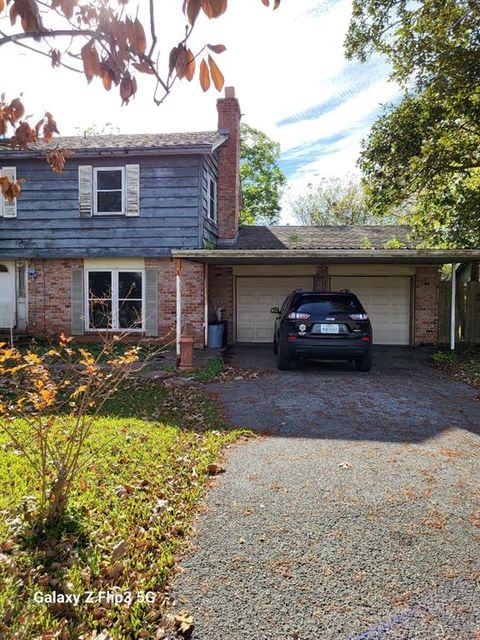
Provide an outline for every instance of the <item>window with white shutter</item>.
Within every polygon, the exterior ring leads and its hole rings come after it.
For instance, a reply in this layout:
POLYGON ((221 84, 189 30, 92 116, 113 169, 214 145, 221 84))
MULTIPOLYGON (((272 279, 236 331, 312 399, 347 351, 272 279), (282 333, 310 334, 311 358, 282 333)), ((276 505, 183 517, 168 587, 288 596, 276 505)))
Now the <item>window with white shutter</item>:
MULTIPOLYGON (((17 200, 15 199, 10 203, 2 196, 0 194, 0 216, 7 218, 13 218, 17 217, 17 200)), ((7 177, 11 180, 16 180, 17 176, 16 171, 16 167, 4 167, 0 169, 1 175, 5 175, 7 177)))

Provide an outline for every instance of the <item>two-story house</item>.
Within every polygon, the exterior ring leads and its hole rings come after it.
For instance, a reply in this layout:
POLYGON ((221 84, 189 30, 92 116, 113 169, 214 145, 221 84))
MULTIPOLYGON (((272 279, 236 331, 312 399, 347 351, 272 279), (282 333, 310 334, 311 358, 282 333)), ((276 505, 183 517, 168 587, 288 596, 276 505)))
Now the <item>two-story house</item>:
POLYGON ((229 323, 229 342, 270 342, 274 325, 269 307, 278 306, 294 288, 339 290, 346 287, 356 292, 371 315, 376 343, 416 345, 436 342, 439 268, 440 264, 480 259, 480 251, 416 250, 405 228, 380 226, 360 227, 240 226, 238 220, 240 197, 239 157, 241 109, 233 89, 227 87, 225 97, 218 100, 218 125, 215 131, 176 134, 118 135, 62 138, 21 151, 0 146, 0 167, 9 175, 26 179, 19 198, 11 205, 2 200, 0 211, 0 329, 12 328, 38 336, 66 334, 91 337, 106 329, 155 337, 178 335, 188 321, 194 326, 198 346, 206 343, 206 325, 220 307, 229 323), (45 148, 60 146, 74 151, 61 174, 50 172, 44 158, 45 148))

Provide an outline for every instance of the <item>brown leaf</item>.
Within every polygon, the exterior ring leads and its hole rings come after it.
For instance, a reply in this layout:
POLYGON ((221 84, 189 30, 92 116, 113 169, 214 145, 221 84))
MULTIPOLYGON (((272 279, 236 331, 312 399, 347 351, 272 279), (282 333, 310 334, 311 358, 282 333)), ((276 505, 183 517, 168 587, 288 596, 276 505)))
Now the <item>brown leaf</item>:
POLYGON ((189 48, 187 51, 187 60, 188 60, 186 69, 185 76, 188 81, 190 81, 193 79, 195 72, 196 63, 195 62, 195 57, 193 53, 189 48))
POLYGON ((226 49, 225 45, 221 44, 215 45, 208 44, 207 47, 212 51, 215 53, 220 54, 227 50, 226 49))
POLYGON ((95 75, 100 75, 100 62, 99 58, 98 53, 94 45, 89 43, 81 49, 81 55, 83 63, 84 72, 88 82, 89 84, 95 75))
POLYGON ((207 467, 207 473, 210 475, 218 475, 225 472, 225 467, 216 463, 210 463, 207 467))
POLYGON ((182 46, 177 58, 175 70, 179 79, 184 78, 187 74, 187 70, 189 63, 189 56, 186 49, 182 46))
POLYGON ((53 172, 57 173, 61 173, 64 169, 66 158, 70 157, 73 153, 72 151, 64 149, 55 149, 47 152, 46 157, 48 163, 53 172))
POLYGON ((53 68, 58 67, 60 66, 61 60, 61 52, 57 49, 51 49, 49 53, 49 54, 51 58, 51 63, 53 68))
POLYGON ((135 39, 134 46, 135 50, 141 54, 145 54, 147 46, 145 31, 143 26, 137 17, 133 25, 135 32, 135 39))
POLYGON ((175 624, 178 632, 182 635, 186 635, 191 633, 194 627, 193 621, 193 617, 185 610, 181 610, 175 617, 175 624))
POLYGON ((221 91, 224 85, 225 80, 223 75, 219 68, 211 56, 208 56, 208 61, 210 69, 210 73, 215 86, 217 91, 221 91))
POLYGON ((128 543, 126 540, 122 540, 115 546, 112 552, 111 562, 114 563, 118 560, 122 558, 128 551, 128 543))
POLYGON ((75 6, 77 5, 78 1, 79 0, 61 0, 61 8, 63 13, 68 19, 72 18, 75 6))
POLYGON ((134 96, 137 90, 137 85, 135 77, 131 76, 128 70, 123 77, 120 84, 120 93, 122 100, 124 104, 128 104, 130 98, 134 96))
POLYGON ((184 5, 184 12, 187 16, 189 23, 193 26, 195 23, 199 13, 202 6, 202 0, 185 0, 184 5))
POLYGON ((171 76, 176 67, 177 60, 179 55, 181 51, 181 47, 180 46, 173 47, 170 53, 169 60, 169 77, 171 76))
POLYGON ((46 121, 43 128, 43 137, 46 142, 52 138, 54 133, 59 133, 56 123, 51 114, 47 111, 45 115, 46 121))
POLYGON ((4 0, 0 0, 0 12, 2 12, 5 8, 5 4, 4 0))
POLYGON ((150 64, 145 60, 143 60, 139 63, 132 63, 132 66, 137 69, 140 73, 154 74, 154 70, 150 64))
POLYGON ((208 68, 207 63, 202 59, 200 67, 200 83, 203 90, 205 93, 210 87, 210 76, 208 68))
POLYGON ((203 0, 202 7, 205 14, 210 18, 217 18, 225 12, 228 4, 227 0, 203 0))

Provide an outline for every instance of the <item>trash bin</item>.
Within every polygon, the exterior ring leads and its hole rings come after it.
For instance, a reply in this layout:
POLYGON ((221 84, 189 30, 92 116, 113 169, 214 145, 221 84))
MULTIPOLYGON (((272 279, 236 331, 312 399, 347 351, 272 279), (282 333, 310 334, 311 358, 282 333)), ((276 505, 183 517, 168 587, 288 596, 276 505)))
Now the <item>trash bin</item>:
POLYGON ((222 320, 221 323, 222 323, 224 328, 223 333, 223 340, 222 345, 223 347, 227 347, 228 345, 228 321, 226 320, 222 320))
POLYGON ((208 324, 208 348, 221 348, 223 344, 224 326, 222 322, 214 322, 208 324))

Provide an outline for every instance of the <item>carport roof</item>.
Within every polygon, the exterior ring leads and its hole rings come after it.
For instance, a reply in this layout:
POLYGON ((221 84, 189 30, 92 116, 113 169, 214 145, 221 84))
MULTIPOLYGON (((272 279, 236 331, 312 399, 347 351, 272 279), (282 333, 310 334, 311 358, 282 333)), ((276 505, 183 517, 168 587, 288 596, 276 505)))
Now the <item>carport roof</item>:
POLYGON ((441 264, 456 262, 480 261, 480 249, 454 249, 446 250, 417 248, 419 242, 412 237, 410 228, 406 226, 380 225, 350 226, 289 226, 241 226, 236 241, 214 249, 192 250, 172 250, 173 257, 189 259, 212 264, 303 264, 323 262, 338 263, 354 263, 441 264))
POLYGON ((316 264, 320 263, 341 264, 440 264, 480 261, 480 249, 469 250, 389 249, 349 249, 285 250, 279 249, 243 250, 225 249, 209 250, 172 250, 172 257, 185 259, 209 264, 226 265, 253 264, 316 264))

